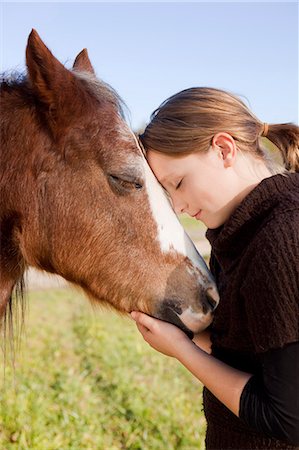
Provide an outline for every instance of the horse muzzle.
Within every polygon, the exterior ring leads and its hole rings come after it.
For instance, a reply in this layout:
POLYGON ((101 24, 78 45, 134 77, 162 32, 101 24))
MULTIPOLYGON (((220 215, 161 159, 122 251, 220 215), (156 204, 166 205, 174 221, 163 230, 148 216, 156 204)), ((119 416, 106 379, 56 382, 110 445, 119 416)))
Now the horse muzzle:
POLYGON ((179 327, 183 331, 192 339, 193 335, 202 331, 210 325, 213 319, 213 313, 218 305, 219 301, 219 295, 215 287, 209 287, 201 295, 200 303, 195 307, 191 305, 184 307, 184 303, 176 299, 165 299, 160 306, 158 311, 157 318, 173 324, 179 327))

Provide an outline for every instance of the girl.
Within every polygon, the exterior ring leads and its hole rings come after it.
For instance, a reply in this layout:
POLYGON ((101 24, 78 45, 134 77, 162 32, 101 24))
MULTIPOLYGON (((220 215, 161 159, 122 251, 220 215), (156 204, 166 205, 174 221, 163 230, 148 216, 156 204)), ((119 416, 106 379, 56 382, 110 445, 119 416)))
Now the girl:
POLYGON ((140 138, 147 153, 147 159, 158 180, 166 190, 177 213, 187 213, 208 226, 207 236, 212 248, 210 268, 216 280, 220 295, 220 302, 209 330, 198 335, 191 341, 178 327, 135 311, 131 314, 145 340, 158 351, 178 359, 204 386, 204 409, 207 421, 206 449, 299 449, 299 342, 298 322, 299 284, 299 173, 299 135, 297 126, 290 124, 265 124, 259 121, 238 98, 226 92, 209 88, 193 88, 182 91, 166 100, 151 116, 151 121, 140 138), (262 144, 262 136, 266 137, 279 149, 286 168, 280 171, 262 144))

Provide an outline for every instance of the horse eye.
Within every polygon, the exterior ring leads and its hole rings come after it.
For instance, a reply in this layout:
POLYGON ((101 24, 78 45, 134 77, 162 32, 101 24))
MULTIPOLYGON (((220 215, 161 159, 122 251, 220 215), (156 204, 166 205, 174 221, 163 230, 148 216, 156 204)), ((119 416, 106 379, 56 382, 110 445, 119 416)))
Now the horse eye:
POLYGON ((131 191, 135 189, 136 190, 140 190, 144 187, 138 182, 136 182, 132 180, 127 180, 120 177, 116 175, 111 174, 110 173, 109 178, 111 185, 115 188, 118 193, 123 194, 129 193, 131 191))
POLYGON ((109 178, 114 182, 119 182, 120 180, 120 178, 114 175, 111 175, 110 173, 109 178))

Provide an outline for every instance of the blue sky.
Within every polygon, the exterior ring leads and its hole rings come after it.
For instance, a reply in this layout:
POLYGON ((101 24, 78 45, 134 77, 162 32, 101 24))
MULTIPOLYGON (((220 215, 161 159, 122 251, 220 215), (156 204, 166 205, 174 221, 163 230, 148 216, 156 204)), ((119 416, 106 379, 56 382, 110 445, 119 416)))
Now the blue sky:
POLYGON ((228 90, 242 96, 260 119, 269 122, 298 122, 298 4, 294 2, 111 2, 50 2, 1 2, 1 71, 11 69, 24 70, 26 41, 31 29, 35 28, 56 57, 70 68, 77 53, 84 47, 88 48, 90 58, 98 76, 113 86, 125 101, 130 111, 131 125, 136 130, 149 120, 150 113, 165 99, 176 92, 191 86, 210 86, 228 90))

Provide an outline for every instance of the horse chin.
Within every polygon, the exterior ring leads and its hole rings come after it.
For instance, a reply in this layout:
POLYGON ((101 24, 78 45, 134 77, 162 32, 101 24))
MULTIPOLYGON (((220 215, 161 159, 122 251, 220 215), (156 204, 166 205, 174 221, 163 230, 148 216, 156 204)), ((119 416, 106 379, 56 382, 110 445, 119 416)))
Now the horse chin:
POLYGON ((184 325, 194 333, 196 334, 204 330, 212 323, 213 317, 213 313, 210 311, 206 313, 201 312, 197 312, 192 309, 190 306, 184 310, 180 315, 180 319, 184 325))
POLYGON ((194 335, 204 330, 211 324, 213 317, 212 313, 205 314, 201 312, 194 312, 190 306, 183 311, 166 306, 167 307, 163 307, 163 313, 162 311, 158 314, 157 318, 175 325, 181 329, 191 340, 194 335))
POLYGON ((193 331, 188 328, 182 321, 179 316, 174 310, 169 307, 167 307, 163 309, 163 314, 159 315, 157 318, 175 325, 178 327, 191 339, 195 336, 194 335, 193 331))

